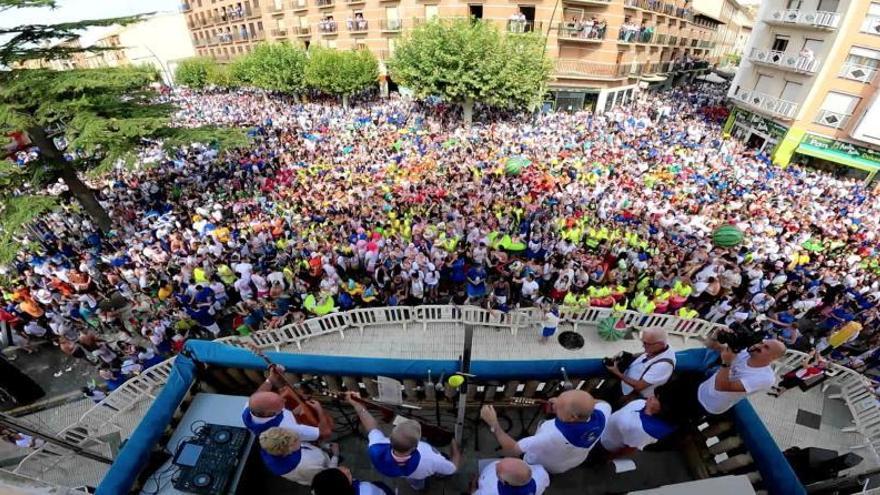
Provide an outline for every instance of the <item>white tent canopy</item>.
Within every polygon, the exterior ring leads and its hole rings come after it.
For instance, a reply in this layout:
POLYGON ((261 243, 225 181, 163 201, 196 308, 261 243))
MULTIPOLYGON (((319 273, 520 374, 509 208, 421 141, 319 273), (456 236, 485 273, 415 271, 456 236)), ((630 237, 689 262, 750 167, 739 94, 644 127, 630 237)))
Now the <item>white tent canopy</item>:
POLYGON ((714 73, 715 72, 711 72, 707 74, 699 77, 697 79, 712 83, 718 84, 727 83, 728 80, 714 73))

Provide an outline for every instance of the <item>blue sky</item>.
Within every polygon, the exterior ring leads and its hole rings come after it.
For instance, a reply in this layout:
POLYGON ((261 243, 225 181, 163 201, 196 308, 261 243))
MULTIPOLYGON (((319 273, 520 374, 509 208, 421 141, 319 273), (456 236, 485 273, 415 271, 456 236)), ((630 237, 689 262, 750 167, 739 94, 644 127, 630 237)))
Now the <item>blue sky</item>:
POLYGON ((159 11, 167 11, 176 10, 182 0, 58 0, 58 9, 52 10, 44 8, 38 9, 15 9, 4 12, 0 19, 0 26, 7 27, 25 24, 49 24, 90 19, 96 19, 159 11))

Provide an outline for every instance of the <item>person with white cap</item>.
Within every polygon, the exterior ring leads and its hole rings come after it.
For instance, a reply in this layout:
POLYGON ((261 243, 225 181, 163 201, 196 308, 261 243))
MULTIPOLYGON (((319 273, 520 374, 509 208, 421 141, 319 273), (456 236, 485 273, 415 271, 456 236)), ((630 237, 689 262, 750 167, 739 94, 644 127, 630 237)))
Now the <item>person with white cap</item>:
POLYGON ((530 465, 518 458, 507 457, 490 463, 481 470, 477 487, 472 495, 540 495, 545 492, 550 483, 549 473, 541 465, 530 465))
POLYGON ((421 425, 415 420, 406 420, 396 425, 392 431, 390 437, 385 435, 379 428, 376 420, 358 400, 358 393, 346 392, 345 401, 354 408, 363 428, 368 434, 368 453, 374 468, 385 476, 393 478, 405 478, 415 490, 425 490, 427 478, 436 475, 446 476, 454 474, 458 470, 461 460, 461 453, 455 440, 451 444, 451 459, 447 459, 429 444, 421 440, 421 425))

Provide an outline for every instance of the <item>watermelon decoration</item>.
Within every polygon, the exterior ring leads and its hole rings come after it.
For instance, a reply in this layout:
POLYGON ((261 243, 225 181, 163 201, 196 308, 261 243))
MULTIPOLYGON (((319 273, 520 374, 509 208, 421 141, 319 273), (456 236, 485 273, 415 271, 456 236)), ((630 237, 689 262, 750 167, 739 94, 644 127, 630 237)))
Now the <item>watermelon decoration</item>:
POLYGON ((508 175, 518 175, 521 173, 522 169, 530 165, 531 161, 523 157, 519 156, 520 157, 512 157, 507 160, 505 167, 505 173, 508 175))
POLYGON ((740 229, 732 225, 724 225, 714 230, 712 234, 712 241, 715 246, 722 247, 734 247, 738 245, 743 241, 744 235, 740 229))
POLYGON ((622 339, 625 337, 626 329, 623 319, 613 314, 598 322, 598 333, 601 339, 605 341, 617 341, 622 339))

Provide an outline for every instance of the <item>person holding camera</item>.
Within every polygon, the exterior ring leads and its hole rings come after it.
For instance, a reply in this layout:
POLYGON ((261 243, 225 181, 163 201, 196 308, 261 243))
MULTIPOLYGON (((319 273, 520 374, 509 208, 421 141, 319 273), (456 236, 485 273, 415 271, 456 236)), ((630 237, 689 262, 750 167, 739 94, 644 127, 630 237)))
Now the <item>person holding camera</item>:
POLYGON ((617 358, 610 364, 606 363, 606 368, 609 372, 620 380, 620 398, 614 402, 623 405, 635 399, 653 397, 655 388, 668 382, 672 375, 676 364, 676 354, 668 344, 666 331, 661 328, 651 328, 641 331, 641 340, 645 352, 639 355, 634 356, 631 362, 627 363, 617 358))
POLYGON ((776 380, 775 374, 771 366, 772 362, 784 355, 786 351, 786 345, 777 339, 767 339, 736 352, 727 344, 721 352, 721 365, 715 373, 699 385, 697 392, 697 400, 702 410, 709 414, 716 415, 724 413, 745 397, 763 390, 771 390, 776 380))

